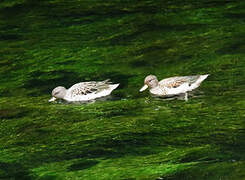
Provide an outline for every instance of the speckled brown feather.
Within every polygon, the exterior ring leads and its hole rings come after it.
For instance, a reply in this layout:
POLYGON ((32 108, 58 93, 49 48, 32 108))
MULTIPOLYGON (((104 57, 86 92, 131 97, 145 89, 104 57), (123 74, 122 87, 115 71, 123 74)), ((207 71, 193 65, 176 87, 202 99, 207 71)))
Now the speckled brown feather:
POLYGON ((176 88, 183 84, 184 83, 189 83, 190 85, 196 81, 200 76, 198 75, 196 76, 187 76, 177 77, 173 77, 165 79, 163 79, 163 80, 159 82, 159 85, 162 87, 172 88, 176 88))
POLYGON ((97 93, 101 91, 101 90, 108 89, 110 84, 111 84, 111 83, 108 78, 108 80, 103 81, 99 82, 94 81, 88 82, 83 82, 76 84, 71 87, 71 97, 73 97, 81 95, 86 95, 92 93, 97 93))

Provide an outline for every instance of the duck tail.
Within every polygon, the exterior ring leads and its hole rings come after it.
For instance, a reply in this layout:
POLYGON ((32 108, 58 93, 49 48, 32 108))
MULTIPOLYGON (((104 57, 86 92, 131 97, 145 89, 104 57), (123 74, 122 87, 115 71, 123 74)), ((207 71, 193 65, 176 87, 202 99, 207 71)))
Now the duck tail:
POLYGON ((119 83, 117 84, 111 84, 110 86, 111 90, 112 90, 116 89, 119 85, 119 83))
POLYGON ((191 86, 191 88, 192 90, 200 86, 200 85, 209 75, 210 74, 206 74, 204 75, 200 75, 198 79, 197 78, 196 82, 194 82, 191 86))
POLYGON ((197 81, 197 82, 201 82, 200 83, 206 79, 209 75, 210 74, 206 74, 204 75, 200 75, 200 76, 197 81))

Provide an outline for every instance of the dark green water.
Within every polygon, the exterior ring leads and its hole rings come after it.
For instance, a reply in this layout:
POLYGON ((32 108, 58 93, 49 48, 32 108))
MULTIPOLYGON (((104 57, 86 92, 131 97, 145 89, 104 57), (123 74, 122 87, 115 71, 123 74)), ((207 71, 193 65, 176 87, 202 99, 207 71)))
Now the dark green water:
POLYGON ((0 179, 143 179, 163 179, 167 180, 180 179, 245 179, 245 72, 245 1, 237 0, 196 1, 175 0, 146 0, 104 1, 100 0, 84 1, 45 0, 41 1, 23 0, 1 0, 0 5, 0 174, 0 179), (163 100, 151 97, 148 92, 138 93, 147 74, 155 74, 160 79, 172 76, 202 74, 210 73, 210 75, 188 101, 178 100, 163 100), (53 88, 60 85, 68 87, 78 82, 93 80, 103 80, 108 78, 122 85, 105 101, 99 101, 89 104, 48 103, 53 88))

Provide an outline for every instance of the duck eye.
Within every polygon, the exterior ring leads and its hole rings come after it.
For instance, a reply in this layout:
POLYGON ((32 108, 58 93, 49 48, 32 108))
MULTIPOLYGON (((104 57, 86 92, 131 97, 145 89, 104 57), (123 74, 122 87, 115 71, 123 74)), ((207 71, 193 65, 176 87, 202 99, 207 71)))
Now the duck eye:
POLYGON ((54 95, 56 95, 60 92, 55 92, 54 95))

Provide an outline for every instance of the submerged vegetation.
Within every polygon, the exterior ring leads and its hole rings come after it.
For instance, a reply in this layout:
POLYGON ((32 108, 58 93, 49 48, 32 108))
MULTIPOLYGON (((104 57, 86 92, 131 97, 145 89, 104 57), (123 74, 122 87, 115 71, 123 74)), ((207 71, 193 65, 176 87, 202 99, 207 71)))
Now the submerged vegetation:
POLYGON ((123 1, 119 0, 111 1, 85 1, 73 0, 68 2, 61 0, 32 1, 28 0, 0 1, 0 145, 0 179, 203 179, 245 179, 245 173, 245 101, 244 97, 245 81, 245 43, 245 21, 244 10, 245 2, 233 0, 229 1, 177 1, 165 0, 123 1), (163 99, 153 98, 146 92, 140 94, 139 90, 146 75, 155 74, 159 79, 177 75, 207 74, 211 74, 198 90, 193 93, 187 102, 177 99, 163 99), (110 78, 115 83, 120 83, 120 87, 107 99, 88 104, 48 103, 53 88, 59 85, 69 87, 79 81, 102 80, 110 78))

